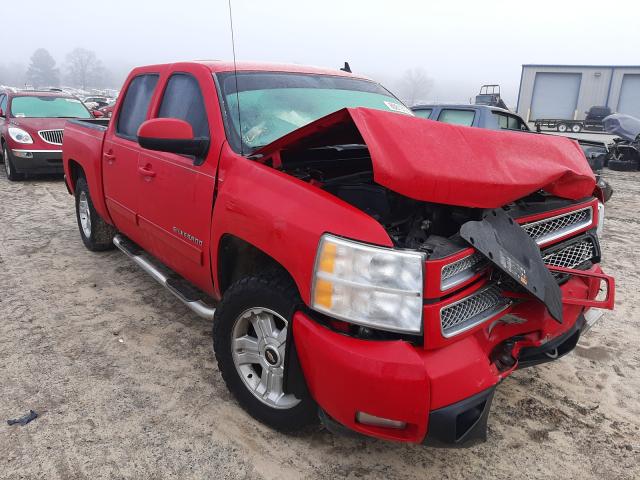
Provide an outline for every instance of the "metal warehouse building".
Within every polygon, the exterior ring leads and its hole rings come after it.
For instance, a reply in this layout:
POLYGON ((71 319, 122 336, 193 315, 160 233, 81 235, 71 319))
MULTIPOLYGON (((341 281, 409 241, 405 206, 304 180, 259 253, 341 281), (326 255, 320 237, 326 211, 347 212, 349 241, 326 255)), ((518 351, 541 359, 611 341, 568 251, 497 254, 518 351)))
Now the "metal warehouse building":
POLYGON ((543 118, 548 119, 584 119, 586 111, 593 106, 609 106, 613 112, 626 113, 640 118, 640 66, 550 65, 537 65, 523 65, 517 107, 517 112, 529 121, 543 118))

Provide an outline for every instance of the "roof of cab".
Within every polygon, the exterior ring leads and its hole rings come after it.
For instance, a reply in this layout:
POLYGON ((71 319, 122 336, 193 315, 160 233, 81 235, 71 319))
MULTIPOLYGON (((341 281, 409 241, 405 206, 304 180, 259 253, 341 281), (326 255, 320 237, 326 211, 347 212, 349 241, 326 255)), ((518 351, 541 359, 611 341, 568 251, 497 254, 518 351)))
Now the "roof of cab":
POLYGON ((198 64, 206 66, 212 73, 240 71, 253 71, 272 72, 295 73, 339 76, 371 80, 365 76, 346 72, 337 68, 333 69, 303 65, 259 62, 238 62, 218 60, 196 60, 198 61, 177 62, 173 64, 169 64, 139 67, 146 70, 156 68, 165 68, 174 65, 179 65, 198 64))

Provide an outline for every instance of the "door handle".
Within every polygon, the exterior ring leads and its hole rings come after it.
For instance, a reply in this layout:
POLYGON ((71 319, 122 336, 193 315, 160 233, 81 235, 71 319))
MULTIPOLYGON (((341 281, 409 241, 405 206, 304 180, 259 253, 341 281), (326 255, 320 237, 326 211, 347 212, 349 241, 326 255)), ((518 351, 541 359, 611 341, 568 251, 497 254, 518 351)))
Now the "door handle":
POLYGON ((116 157, 110 152, 105 152, 103 155, 106 160, 110 163, 112 163, 115 161, 116 157))
POLYGON ((148 164, 143 167, 138 167, 138 170, 139 174, 143 175, 143 176, 151 178, 156 176, 156 172, 155 172, 151 170, 151 166, 152 165, 148 164))

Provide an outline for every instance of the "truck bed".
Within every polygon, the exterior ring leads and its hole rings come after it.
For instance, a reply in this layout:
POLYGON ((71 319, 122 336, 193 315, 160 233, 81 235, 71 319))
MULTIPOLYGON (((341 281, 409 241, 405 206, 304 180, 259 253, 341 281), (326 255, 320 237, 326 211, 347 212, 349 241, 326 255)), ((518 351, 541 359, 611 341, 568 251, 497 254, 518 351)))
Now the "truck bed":
POLYGON ((68 121, 65 125, 63 139, 63 160, 66 184, 71 192, 75 192, 75 183, 79 175, 84 176, 92 193, 93 202, 96 209, 107 221, 111 221, 104 201, 102 175, 103 143, 110 119, 75 119, 68 121))

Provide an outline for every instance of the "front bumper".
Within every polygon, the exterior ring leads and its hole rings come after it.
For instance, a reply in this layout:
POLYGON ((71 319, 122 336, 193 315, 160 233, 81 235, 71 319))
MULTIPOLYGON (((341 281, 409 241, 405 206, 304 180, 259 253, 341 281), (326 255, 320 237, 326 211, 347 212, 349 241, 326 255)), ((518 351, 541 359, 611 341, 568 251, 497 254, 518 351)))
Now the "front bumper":
MULTIPOLYGON (((525 323, 497 325, 492 321, 460 336, 446 340, 436 348, 417 346, 402 340, 377 341, 357 339, 334 331, 322 325, 303 312, 296 312, 292 326, 296 349, 307 385, 329 424, 342 426, 359 433, 379 438, 448 447, 468 446, 486 439, 486 425, 494 390, 497 384, 517 368, 527 366, 542 357, 548 361, 573 349, 585 326, 582 305, 567 304, 563 306, 563 324, 554 321, 539 302, 526 302, 511 312, 527 319, 525 323), (405 423, 405 428, 390 428, 363 424, 357 421, 358 412, 405 423), (501 362, 505 354, 514 360, 512 364, 501 362), (522 366, 517 362, 522 356, 522 366)), ((591 281, 573 277, 561 287, 563 294, 594 299, 598 290, 591 281)), ((599 272, 599 266, 593 266, 592 271, 599 272)))
POLYGON ((49 174, 56 174, 63 173, 62 150, 40 150, 18 149, 12 149, 11 154, 12 162, 16 171, 20 173, 49 174))

